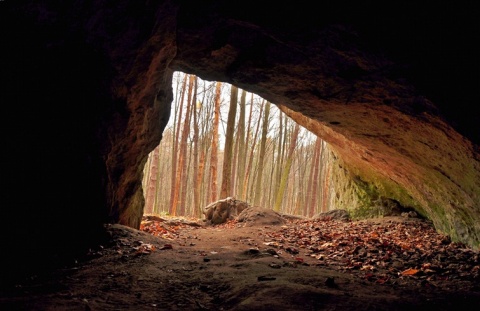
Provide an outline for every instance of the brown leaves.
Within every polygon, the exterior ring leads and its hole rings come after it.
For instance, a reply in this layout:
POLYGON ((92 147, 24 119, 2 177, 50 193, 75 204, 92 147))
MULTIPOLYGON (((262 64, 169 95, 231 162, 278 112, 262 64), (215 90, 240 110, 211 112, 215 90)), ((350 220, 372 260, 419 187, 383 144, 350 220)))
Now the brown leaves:
POLYGON ((143 241, 138 241, 138 246, 133 247, 134 253, 135 255, 139 255, 150 254, 150 253, 155 251, 156 249, 156 247, 154 245, 146 243, 141 242, 143 241))
MULTIPOLYGON (((460 243, 454 243, 447 237, 436 232, 430 223, 423 221, 402 221, 386 220, 350 222, 317 219, 313 220, 293 220, 280 227, 273 227, 258 232, 258 236, 268 248, 267 253, 276 258, 290 257, 282 267, 294 267, 302 265, 326 267, 357 276, 366 281, 378 284, 408 284, 431 288, 448 287, 452 280, 472 284, 478 284, 480 280, 480 253, 460 243)), ((151 221, 142 225, 142 229, 153 234, 178 239, 182 230, 188 227, 179 223, 168 225, 166 221, 151 221)), ((227 230, 235 230, 240 225, 233 220, 223 224, 212 227, 212 230, 227 234, 227 230)), ((255 248, 258 253, 258 240, 242 238, 235 240, 255 248)), ((268 266, 273 269, 278 269, 279 264, 268 266)), ((168 243, 160 249, 169 249, 168 243)))
POLYGON ((399 280, 421 280, 420 284, 428 284, 434 286, 433 282, 440 282, 453 275, 457 278, 479 282, 480 278, 480 255, 476 252, 459 243, 453 243, 446 237, 436 232, 430 223, 420 221, 416 222, 397 222, 393 221, 373 222, 347 222, 318 220, 296 220, 289 226, 284 226, 276 232, 266 233, 269 240, 268 245, 283 249, 288 253, 298 255, 290 250, 298 250, 304 252, 306 256, 319 260, 317 265, 326 266, 342 271, 356 274, 369 281, 381 284, 395 283, 399 280))
POLYGON ((152 220, 150 221, 142 221, 140 225, 140 230, 165 239, 169 239, 172 240, 177 238, 178 236, 178 230, 183 226, 181 225, 172 226, 160 221, 152 220))
POLYGON ((408 268, 410 269, 405 270, 400 273, 400 275, 405 276, 410 276, 418 274, 421 271, 417 269, 408 268))

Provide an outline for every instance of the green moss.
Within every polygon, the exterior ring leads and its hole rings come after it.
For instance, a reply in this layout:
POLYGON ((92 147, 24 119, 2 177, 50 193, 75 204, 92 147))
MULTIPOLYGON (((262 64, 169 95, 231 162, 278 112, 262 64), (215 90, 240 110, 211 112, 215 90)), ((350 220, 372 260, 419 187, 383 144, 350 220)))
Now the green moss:
POLYGON ((347 194, 353 198, 342 202, 335 206, 347 209, 353 219, 361 219, 384 216, 385 210, 377 200, 383 198, 395 200, 403 207, 412 208, 422 217, 431 220, 438 231, 450 237, 452 241, 465 243, 476 248, 480 248, 480 224, 476 220, 480 219, 480 208, 474 206, 480 197, 478 174, 473 167, 456 163, 454 168, 463 168, 465 173, 461 176, 451 175, 458 170, 450 168, 445 171, 438 168, 427 169, 419 173, 414 183, 404 186, 370 168, 365 166, 361 169, 348 167, 342 162, 343 174, 337 175, 344 190, 343 198, 347 194), (468 202, 461 202, 465 195, 472 199, 468 202), (410 188, 415 184, 419 188, 410 188))
POLYGON ((354 175, 352 179, 355 189, 354 193, 357 197, 358 201, 358 205, 350 209, 351 217, 355 219, 361 219, 375 217, 383 217, 389 210, 379 206, 378 202, 379 198, 390 199, 398 202, 401 207, 414 209, 421 217, 427 218, 428 213, 422 205, 410 195, 407 189, 397 184, 390 180, 376 176, 370 176, 371 180, 367 181, 358 175, 354 175))
POLYGON ((361 179, 361 177, 357 175, 352 178, 353 184, 355 188, 354 192, 357 196, 358 204, 355 208, 350 211, 351 217, 354 219, 361 219, 381 216, 381 211, 376 207, 374 203, 379 197, 378 189, 375 184, 367 182, 361 179))

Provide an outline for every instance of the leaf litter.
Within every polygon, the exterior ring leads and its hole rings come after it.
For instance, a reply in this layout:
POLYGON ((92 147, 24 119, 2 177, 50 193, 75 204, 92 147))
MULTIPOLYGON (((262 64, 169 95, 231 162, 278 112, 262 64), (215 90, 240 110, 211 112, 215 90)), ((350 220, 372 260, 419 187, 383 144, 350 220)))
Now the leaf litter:
POLYGON ((266 244, 290 252, 297 249, 302 249, 304 255, 319 260, 314 265, 327 267, 353 274, 368 281, 383 284, 394 284, 409 280, 417 281, 423 286, 439 287, 448 280, 465 281, 467 285, 477 289, 480 281, 480 253, 461 243, 451 242, 448 237, 437 232, 429 222, 419 221, 402 222, 391 220, 385 220, 380 222, 368 221, 297 220, 279 230, 267 233, 269 240, 266 244))

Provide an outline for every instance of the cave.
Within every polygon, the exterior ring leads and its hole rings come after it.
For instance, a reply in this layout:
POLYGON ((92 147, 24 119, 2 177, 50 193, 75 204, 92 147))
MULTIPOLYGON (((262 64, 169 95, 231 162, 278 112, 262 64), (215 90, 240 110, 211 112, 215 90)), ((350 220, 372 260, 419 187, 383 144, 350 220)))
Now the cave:
POLYGON ((161 141, 163 129, 168 121, 172 97, 171 80, 174 71, 194 74, 206 80, 226 82, 259 95, 275 104, 297 122, 329 143, 351 176, 374 188, 377 193, 411 208, 432 221, 438 231, 477 249, 480 245, 480 116, 475 108, 480 100, 480 29, 477 9, 472 2, 457 2, 446 5, 378 1, 357 2, 341 1, 299 5, 291 1, 281 1, 264 7, 251 0, 234 6, 224 1, 78 1, 62 4, 51 1, 18 3, 0 1, 3 47, 0 53, 1 64, 4 148, 2 154, 2 250, 2 280, 45 268, 86 249, 102 237, 104 224, 109 223, 138 228, 143 212, 142 171, 149 153, 161 141))

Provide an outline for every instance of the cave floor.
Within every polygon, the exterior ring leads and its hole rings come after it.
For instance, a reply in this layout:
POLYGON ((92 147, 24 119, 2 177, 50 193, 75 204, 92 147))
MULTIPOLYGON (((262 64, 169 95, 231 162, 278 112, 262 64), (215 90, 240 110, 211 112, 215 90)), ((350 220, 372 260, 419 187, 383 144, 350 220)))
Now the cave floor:
POLYGON ((397 217, 374 219, 368 221, 300 220, 289 220, 282 224, 275 224, 267 219, 241 223, 233 221, 217 226, 206 226, 200 221, 177 218, 145 218, 140 231, 119 225, 106 225, 110 238, 108 242, 92 250, 76 263, 45 275, 37 275, 0 292, 0 310, 423 310, 478 310, 480 303, 480 253, 463 245, 450 242, 447 238, 435 232, 429 223, 422 220, 397 217))

